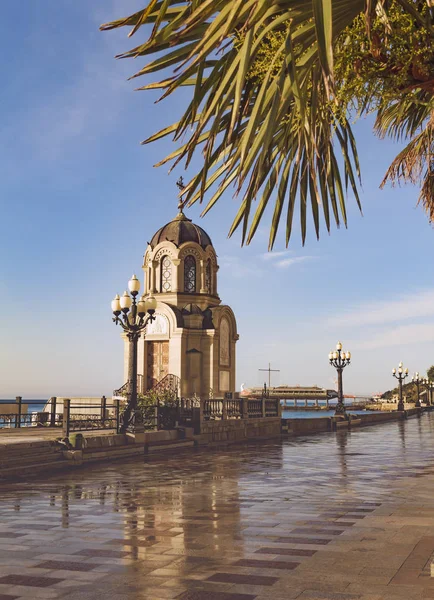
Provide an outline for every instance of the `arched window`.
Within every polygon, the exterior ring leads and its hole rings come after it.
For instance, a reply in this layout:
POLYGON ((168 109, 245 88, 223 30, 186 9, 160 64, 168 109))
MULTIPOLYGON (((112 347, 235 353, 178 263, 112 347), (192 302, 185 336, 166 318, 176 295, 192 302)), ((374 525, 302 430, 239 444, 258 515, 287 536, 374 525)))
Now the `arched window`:
POLYGON ((193 255, 187 255, 184 261, 184 291, 187 293, 196 293, 196 261, 193 255))
POLYGON ((211 259, 208 259, 206 263, 205 276, 205 288, 207 293, 210 294, 212 293, 212 280, 211 263, 211 259))
POLYGON ((172 288, 171 286, 172 280, 172 264, 169 256, 166 255, 162 257, 160 265, 160 288, 161 292, 170 292, 172 288))
POLYGON ((224 316, 220 323, 220 345, 219 349, 220 359, 220 365, 226 366, 230 366, 230 326, 228 321, 224 316))

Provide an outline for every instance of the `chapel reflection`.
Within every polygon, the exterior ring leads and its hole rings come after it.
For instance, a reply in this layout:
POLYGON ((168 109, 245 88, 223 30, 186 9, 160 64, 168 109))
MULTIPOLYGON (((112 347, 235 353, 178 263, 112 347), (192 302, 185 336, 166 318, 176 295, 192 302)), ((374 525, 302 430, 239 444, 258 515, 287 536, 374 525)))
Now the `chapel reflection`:
MULTIPOLYGON (((163 464, 158 458, 143 466, 144 471, 151 467, 145 481, 142 475, 137 485, 119 481, 113 491, 113 509, 123 515, 123 529, 117 539, 112 539, 113 543, 118 543, 120 549, 127 550, 136 558, 143 559, 156 552, 158 544, 158 552, 173 555, 195 555, 205 549, 208 554, 220 549, 222 544, 227 544, 227 540, 240 533, 240 503, 238 487, 238 473, 231 468, 229 476, 226 462, 214 454, 211 459, 202 458, 200 462, 200 471, 197 475, 191 464, 184 466, 176 459, 165 460, 163 464), (163 475, 171 472, 171 477, 163 475)), ((194 457, 185 455, 186 461, 194 457)))

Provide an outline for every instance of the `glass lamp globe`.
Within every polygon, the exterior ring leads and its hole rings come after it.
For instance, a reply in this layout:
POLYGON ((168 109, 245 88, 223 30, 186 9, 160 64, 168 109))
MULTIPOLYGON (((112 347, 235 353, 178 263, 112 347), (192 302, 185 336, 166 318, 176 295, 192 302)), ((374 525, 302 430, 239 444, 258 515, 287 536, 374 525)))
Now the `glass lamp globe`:
POLYGON ((338 358, 338 354, 337 351, 334 351, 333 354, 333 358, 336 359, 338 358))
POLYGON ((394 367, 392 370, 393 375, 397 374, 396 373, 396 369, 394 367))
POLYGON ((143 317, 146 313, 146 303, 143 297, 142 297, 137 304, 137 312, 139 316, 139 317, 143 317))
POLYGON ((341 354, 342 359, 345 360, 346 358, 346 354, 347 353, 343 352, 341 354))
POLYGON ((133 274, 133 275, 129 281, 128 284, 129 291, 133 294, 137 294, 139 292, 140 288, 140 283, 135 274, 133 274))
POLYGON ((330 361, 331 360, 333 359, 333 352, 330 352, 328 356, 330 361))
POLYGON ((111 303, 112 312, 115 313, 119 313, 121 310, 120 302, 120 298, 118 294, 117 294, 111 303))
POLYGON ((336 345, 336 349, 337 351, 342 350, 342 343, 340 342, 339 341, 336 345))
POLYGON ((350 360, 351 358, 351 352, 347 351, 346 356, 347 360, 350 360))
POLYGON ((127 311, 130 309, 132 302, 131 298, 126 290, 120 299, 120 305, 122 310, 126 310, 127 311))
POLYGON ((151 314, 153 314, 155 311, 157 306, 157 302, 154 296, 150 295, 146 298, 146 310, 151 314))

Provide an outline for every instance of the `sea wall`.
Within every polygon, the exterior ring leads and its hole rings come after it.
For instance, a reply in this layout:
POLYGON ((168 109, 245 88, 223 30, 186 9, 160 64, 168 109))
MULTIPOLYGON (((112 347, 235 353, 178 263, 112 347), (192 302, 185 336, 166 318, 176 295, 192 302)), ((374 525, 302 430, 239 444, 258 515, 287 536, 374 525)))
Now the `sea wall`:
POLYGON ((269 418, 245 419, 234 419, 210 421, 201 422, 201 434, 194 437, 199 445, 207 444, 232 443, 263 438, 279 437, 281 434, 281 421, 280 417, 269 418))
POLYGON ((303 434, 324 432, 332 430, 332 421, 330 417, 320 417, 316 418, 282 418, 282 433, 286 433, 290 435, 296 435, 303 434))
POLYGON ((286 418, 282 418, 282 433, 290 436, 303 435, 314 433, 320 433, 345 428, 351 428, 361 426, 365 426, 400 420, 406 418, 419 414, 424 410, 420 408, 411 408, 403 412, 371 413, 352 415, 348 421, 335 417, 301 418, 296 419, 286 418))

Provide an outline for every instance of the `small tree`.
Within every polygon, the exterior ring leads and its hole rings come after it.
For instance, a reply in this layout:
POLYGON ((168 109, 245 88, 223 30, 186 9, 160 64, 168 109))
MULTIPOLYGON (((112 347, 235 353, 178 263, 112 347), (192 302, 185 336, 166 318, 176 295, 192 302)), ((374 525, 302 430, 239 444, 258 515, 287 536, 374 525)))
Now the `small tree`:
POLYGON ((434 365, 433 365, 428 369, 427 370, 427 376, 429 380, 434 381, 434 365))

